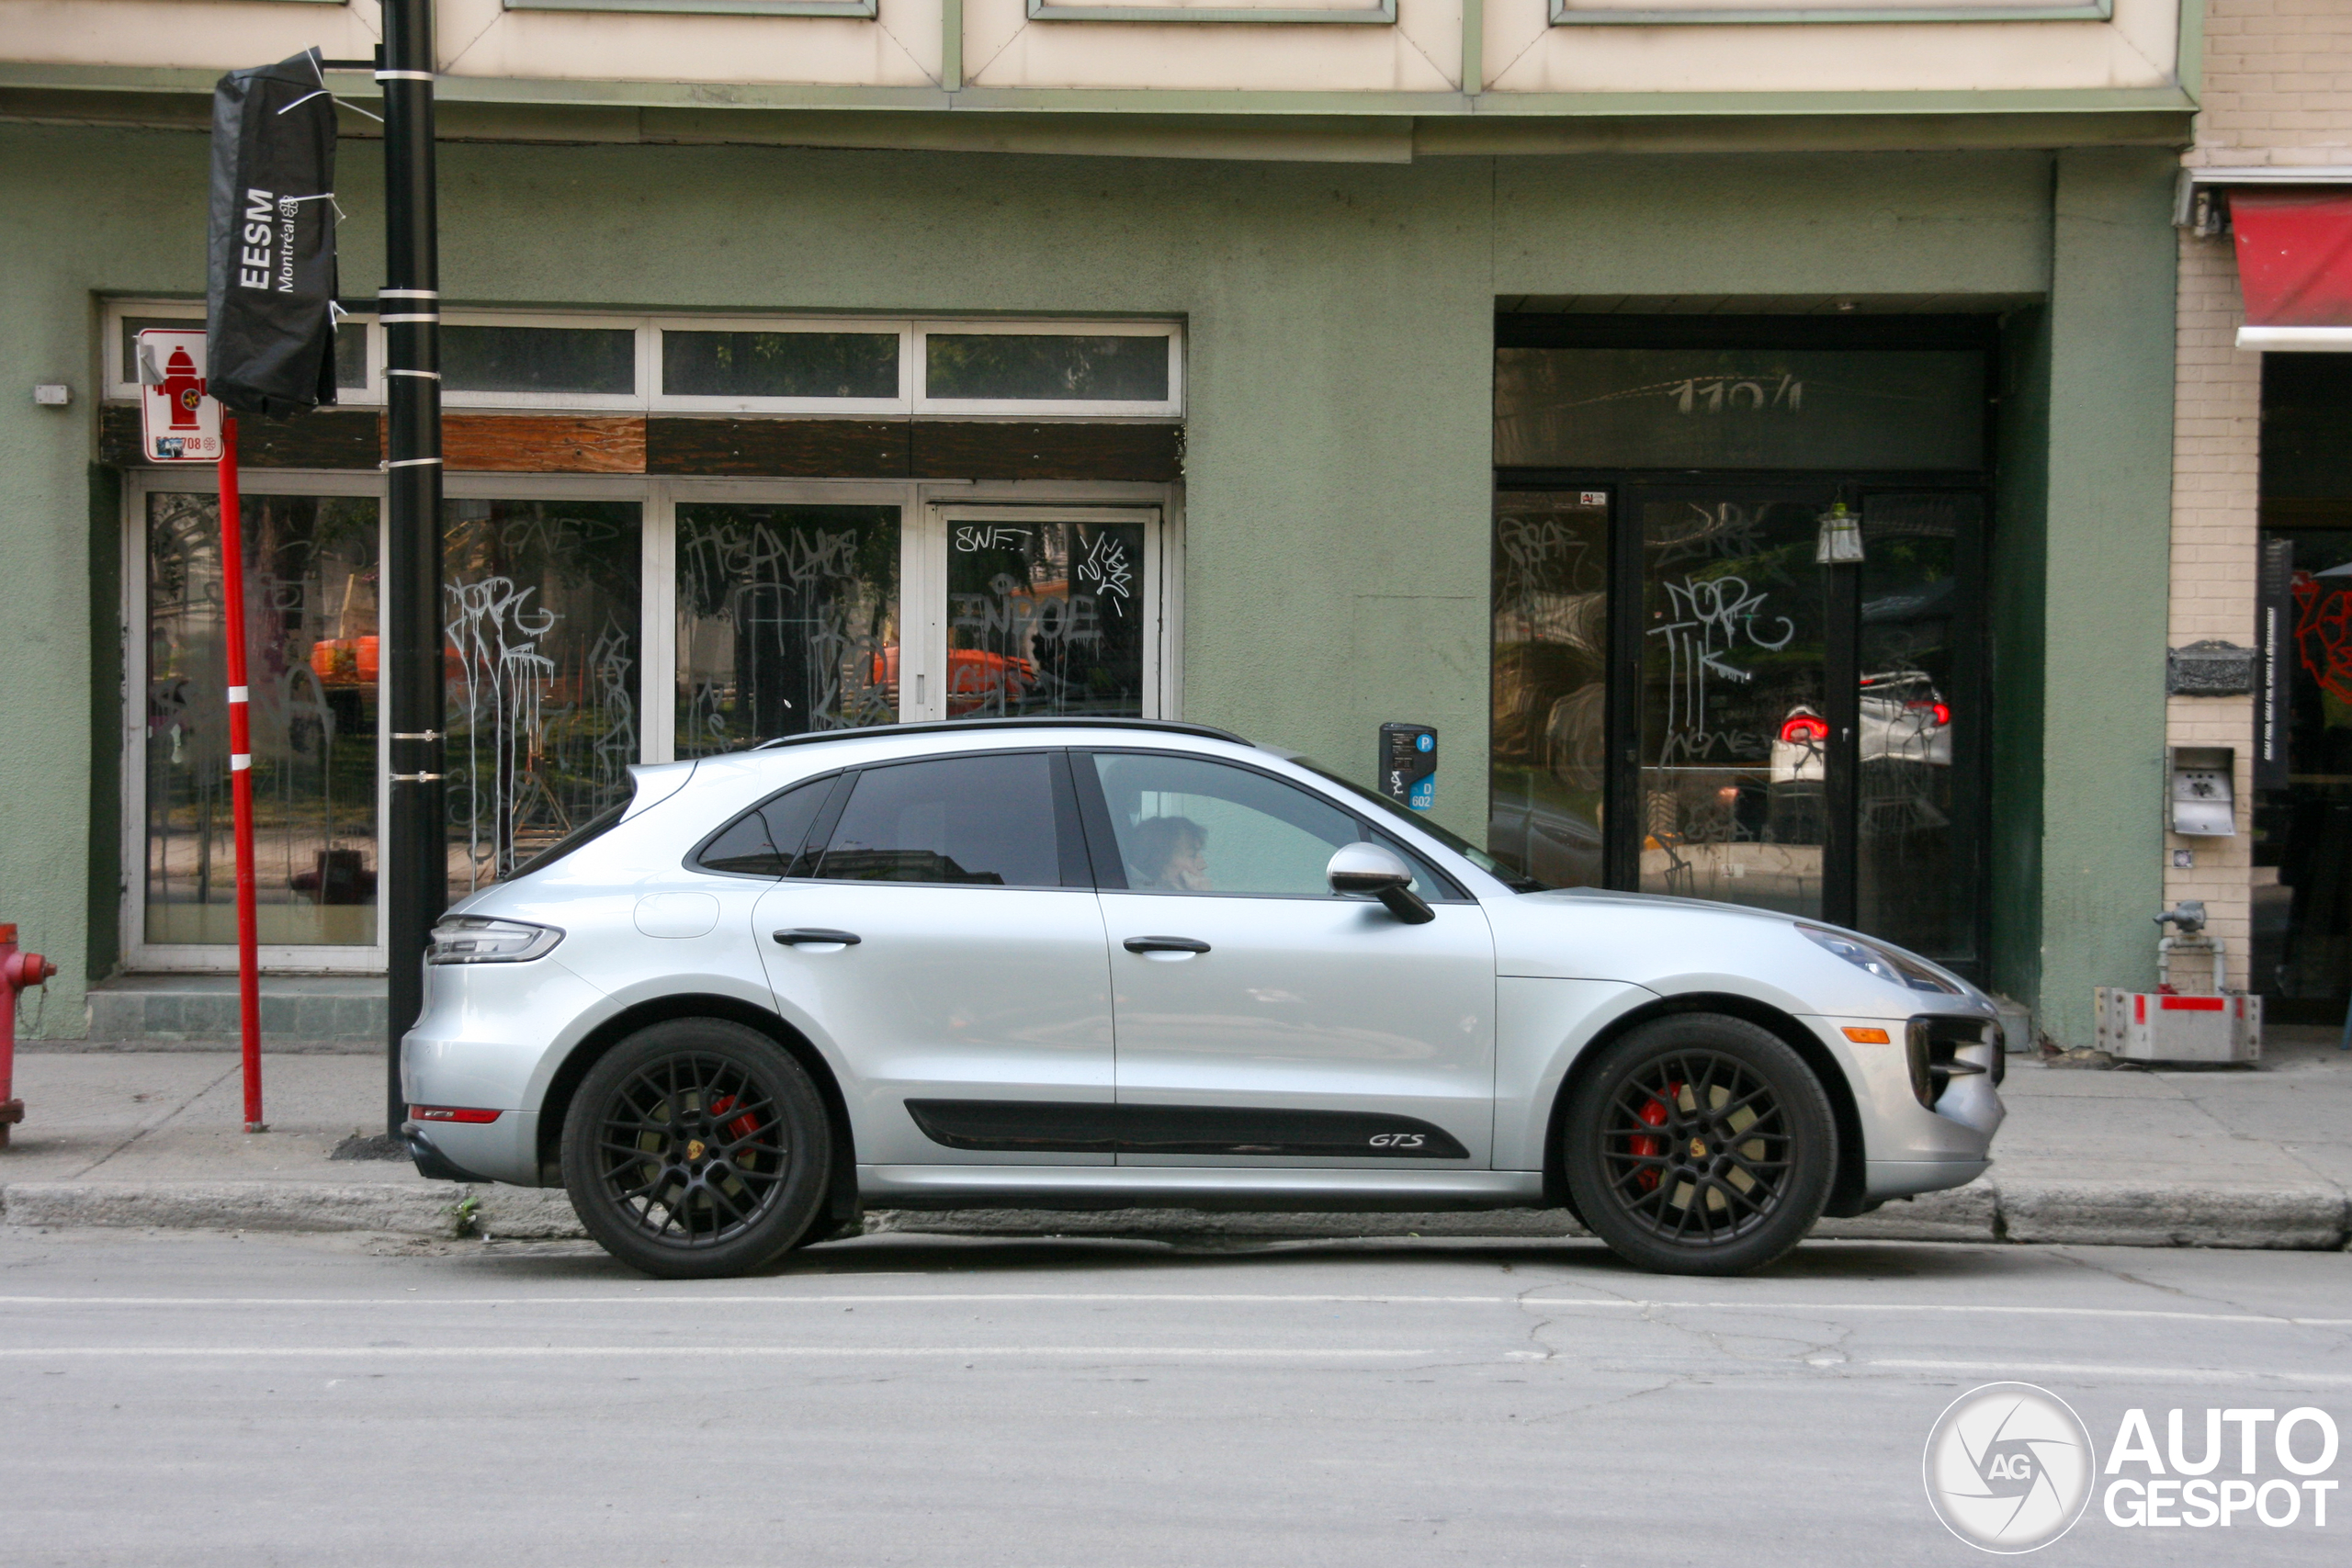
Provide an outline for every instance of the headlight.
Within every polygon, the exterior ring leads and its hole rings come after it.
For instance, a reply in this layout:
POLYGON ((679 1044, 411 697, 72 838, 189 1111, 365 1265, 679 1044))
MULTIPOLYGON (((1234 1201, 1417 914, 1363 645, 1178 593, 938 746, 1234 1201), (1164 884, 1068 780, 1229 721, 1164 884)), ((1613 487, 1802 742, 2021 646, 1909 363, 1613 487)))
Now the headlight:
POLYGON ((520 962, 536 959, 553 950, 565 936, 560 929, 516 921, 469 916, 445 918, 432 929, 425 962, 436 964, 520 962))
POLYGON ((1928 965, 1897 950, 1881 947, 1843 932, 1800 924, 1799 931, 1816 944, 1890 984, 1906 988, 1951 995, 1964 994, 1959 986, 1928 965))

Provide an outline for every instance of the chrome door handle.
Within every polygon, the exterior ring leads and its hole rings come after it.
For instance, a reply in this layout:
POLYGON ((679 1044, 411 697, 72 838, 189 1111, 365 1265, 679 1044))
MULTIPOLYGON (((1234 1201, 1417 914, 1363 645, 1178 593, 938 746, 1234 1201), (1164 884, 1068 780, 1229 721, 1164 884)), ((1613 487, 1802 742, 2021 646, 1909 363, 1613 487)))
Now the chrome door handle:
POLYGON ((795 928, 773 932, 773 940, 780 944, 792 946, 823 944, 852 946, 859 944, 862 939, 855 933, 844 931, 818 928, 795 928))
POLYGON ((1136 936, 1125 940, 1123 945, 1129 952, 1142 953, 1167 952, 1173 953, 1205 953, 1212 950, 1209 943, 1194 939, 1174 936, 1136 936))

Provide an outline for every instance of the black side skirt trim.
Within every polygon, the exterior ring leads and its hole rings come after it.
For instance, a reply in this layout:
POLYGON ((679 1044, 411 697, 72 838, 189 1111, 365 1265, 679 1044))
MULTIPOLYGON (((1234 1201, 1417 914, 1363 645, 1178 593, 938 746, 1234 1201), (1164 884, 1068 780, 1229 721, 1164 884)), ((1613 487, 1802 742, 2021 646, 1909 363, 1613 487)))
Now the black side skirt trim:
POLYGON ((1433 1159, 1468 1159, 1468 1150, 1450 1134, 1426 1121, 1388 1113, 1244 1107, 1206 1107, 923 1099, 905 1101, 910 1114, 927 1138, 948 1148, 977 1151, 1433 1159))

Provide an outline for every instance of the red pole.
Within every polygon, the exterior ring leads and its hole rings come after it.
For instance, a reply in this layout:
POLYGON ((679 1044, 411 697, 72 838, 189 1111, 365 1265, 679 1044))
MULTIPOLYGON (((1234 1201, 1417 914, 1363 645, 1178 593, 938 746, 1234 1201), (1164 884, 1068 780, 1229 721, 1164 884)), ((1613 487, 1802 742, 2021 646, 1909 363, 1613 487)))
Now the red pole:
POLYGON ((224 410, 221 422, 222 453, 218 466, 221 552, 223 557, 228 711, 230 728, 244 1120, 247 1133, 266 1133, 262 1104, 257 952, 257 928, 243 562, 235 417, 224 410))

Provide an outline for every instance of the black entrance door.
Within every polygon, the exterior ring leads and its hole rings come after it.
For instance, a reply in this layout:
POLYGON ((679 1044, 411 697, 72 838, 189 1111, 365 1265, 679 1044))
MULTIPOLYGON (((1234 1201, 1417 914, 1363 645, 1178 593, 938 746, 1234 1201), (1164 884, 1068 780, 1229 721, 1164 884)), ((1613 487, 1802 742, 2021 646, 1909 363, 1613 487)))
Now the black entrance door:
POLYGON ((1980 489, 1815 475, 1646 478, 1619 473, 1498 493, 1495 558, 1494 851, 1543 878, 1753 905, 1862 929, 1969 971, 1980 958, 1984 647, 1980 607, 1984 507, 1980 489))

